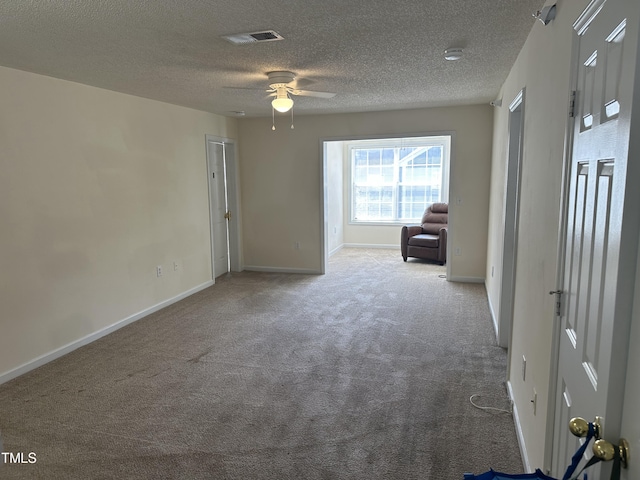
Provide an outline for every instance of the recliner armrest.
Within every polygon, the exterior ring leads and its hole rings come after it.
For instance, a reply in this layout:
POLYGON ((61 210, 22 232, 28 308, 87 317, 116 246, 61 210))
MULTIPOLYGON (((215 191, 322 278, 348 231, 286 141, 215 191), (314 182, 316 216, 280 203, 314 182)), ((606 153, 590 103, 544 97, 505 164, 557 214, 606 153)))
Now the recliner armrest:
POLYGON ((439 231, 439 240, 438 257, 442 262, 446 262, 446 255, 448 228, 443 226, 439 231))
POLYGON ((407 238, 423 233, 423 228, 419 225, 408 225, 403 227, 403 232, 405 228, 406 230, 407 238))
POLYGON ((407 225, 402 227, 401 234, 401 253, 405 262, 407 260, 408 246, 408 239, 411 237, 422 233, 422 227, 419 225, 407 225))

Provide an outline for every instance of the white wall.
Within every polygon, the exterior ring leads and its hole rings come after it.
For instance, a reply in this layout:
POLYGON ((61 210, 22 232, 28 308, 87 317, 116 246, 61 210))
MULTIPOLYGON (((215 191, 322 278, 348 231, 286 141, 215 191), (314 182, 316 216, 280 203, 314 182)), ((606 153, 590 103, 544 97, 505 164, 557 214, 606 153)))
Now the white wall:
POLYGON ((327 226, 328 250, 329 254, 333 253, 343 245, 344 241, 344 196, 343 194, 345 186, 344 163, 344 147, 342 142, 326 142, 326 176, 327 226))
POLYGON ((492 159, 491 191, 486 279, 487 292, 494 311, 499 316, 501 260, 508 131, 508 106, 521 89, 526 87, 525 100, 522 176, 513 324, 510 355, 509 378, 513 391, 515 403, 523 429, 526 453, 531 467, 543 467, 547 423, 549 385, 554 313, 554 298, 548 292, 556 289, 557 252, 565 130, 567 125, 570 84, 570 62, 573 30, 571 25, 587 4, 589 0, 565 0, 558 4, 557 18, 546 27, 537 21, 502 88, 503 105, 496 109, 494 119, 494 147, 492 159), (537 392, 537 411, 534 417, 531 400, 534 388, 537 392), (522 356, 527 360, 526 382, 522 380, 522 356))
MULTIPOLYGON (((450 258, 451 278, 456 279, 483 279, 485 274, 493 109, 487 105, 354 114, 302 116, 296 118, 294 131, 280 118, 276 118, 276 132, 272 131, 270 118, 239 119, 239 136, 242 147, 241 157, 242 201, 246 214, 243 226, 245 265, 249 268, 310 272, 321 272, 321 197, 322 159, 321 140, 360 138, 371 136, 453 132, 450 190, 450 198, 460 197, 462 203, 450 207, 450 234, 454 248, 460 247, 462 256, 450 258), (296 242, 300 242, 300 250, 294 248, 296 242)), ((399 233, 391 232, 390 243, 398 241, 399 233)), ((362 238, 354 239, 354 243, 367 243, 365 234, 362 238)))
POLYGON ((25 369, 27 364, 158 304, 212 281, 205 141, 205 134, 236 138, 235 121, 215 115, 24 72, 0 67, 0 257, 0 382, 25 369), (156 277, 156 265, 164 266, 164 276, 156 277), (179 264, 174 272, 173 261, 179 264))

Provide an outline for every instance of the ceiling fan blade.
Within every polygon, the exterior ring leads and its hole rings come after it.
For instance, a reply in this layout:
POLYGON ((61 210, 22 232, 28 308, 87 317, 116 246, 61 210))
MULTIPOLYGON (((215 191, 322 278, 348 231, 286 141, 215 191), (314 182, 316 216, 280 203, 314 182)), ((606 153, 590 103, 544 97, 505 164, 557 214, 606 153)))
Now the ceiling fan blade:
POLYGON ((304 90, 293 89, 290 93, 294 95, 301 96, 305 96, 323 98, 330 98, 334 97, 337 93, 324 92, 304 90))
POLYGON ((229 86, 223 86, 221 87, 225 89, 244 90, 259 91, 266 92, 270 92, 271 90, 272 89, 258 88, 249 87, 229 86))

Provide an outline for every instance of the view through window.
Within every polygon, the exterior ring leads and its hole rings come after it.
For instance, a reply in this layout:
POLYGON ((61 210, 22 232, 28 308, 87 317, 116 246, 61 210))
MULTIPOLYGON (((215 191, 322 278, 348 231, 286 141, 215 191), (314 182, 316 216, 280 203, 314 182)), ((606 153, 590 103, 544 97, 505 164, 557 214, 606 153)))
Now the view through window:
POLYGON ((351 188, 350 197, 351 223, 405 223, 419 221, 426 208, 433 203, 447 201, 448 193, 448 171, 450 144, 450 135, 394 139, 363 140, 348 142, 351 188))

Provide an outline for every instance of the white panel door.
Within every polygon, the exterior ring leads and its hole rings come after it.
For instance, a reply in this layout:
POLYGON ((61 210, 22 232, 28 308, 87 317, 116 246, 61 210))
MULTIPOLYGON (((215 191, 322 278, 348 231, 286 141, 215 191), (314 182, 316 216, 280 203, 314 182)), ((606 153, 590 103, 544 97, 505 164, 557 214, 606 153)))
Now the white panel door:
POLYGON ((211 223, 213 250, 213 262, 214 278, 229 272, 229 244, 228 221, 229 216, 227 208, 226 174, 225 169, 225 144, 220 142, 208 141, 208 147, 209 177, 211 223))
MULTIPOLYGON (((599 0, 591 3, 576 23, 577 92, 569 184, 563 294, 560 322, 558 372, 553 441, 552 474, 560 478, 580 442, 567 430, 570 417, 580 416, 590 421, 600 415, 604 428, 604 439, 617 443, 620 434, 622 406, 630 324, 638 233, 637 176, 629 161, 630 122, 637 50, 637 0, 599 0)), ((589 475, 589 479, 608 478, 610 465, 600 465, 589 475)))

